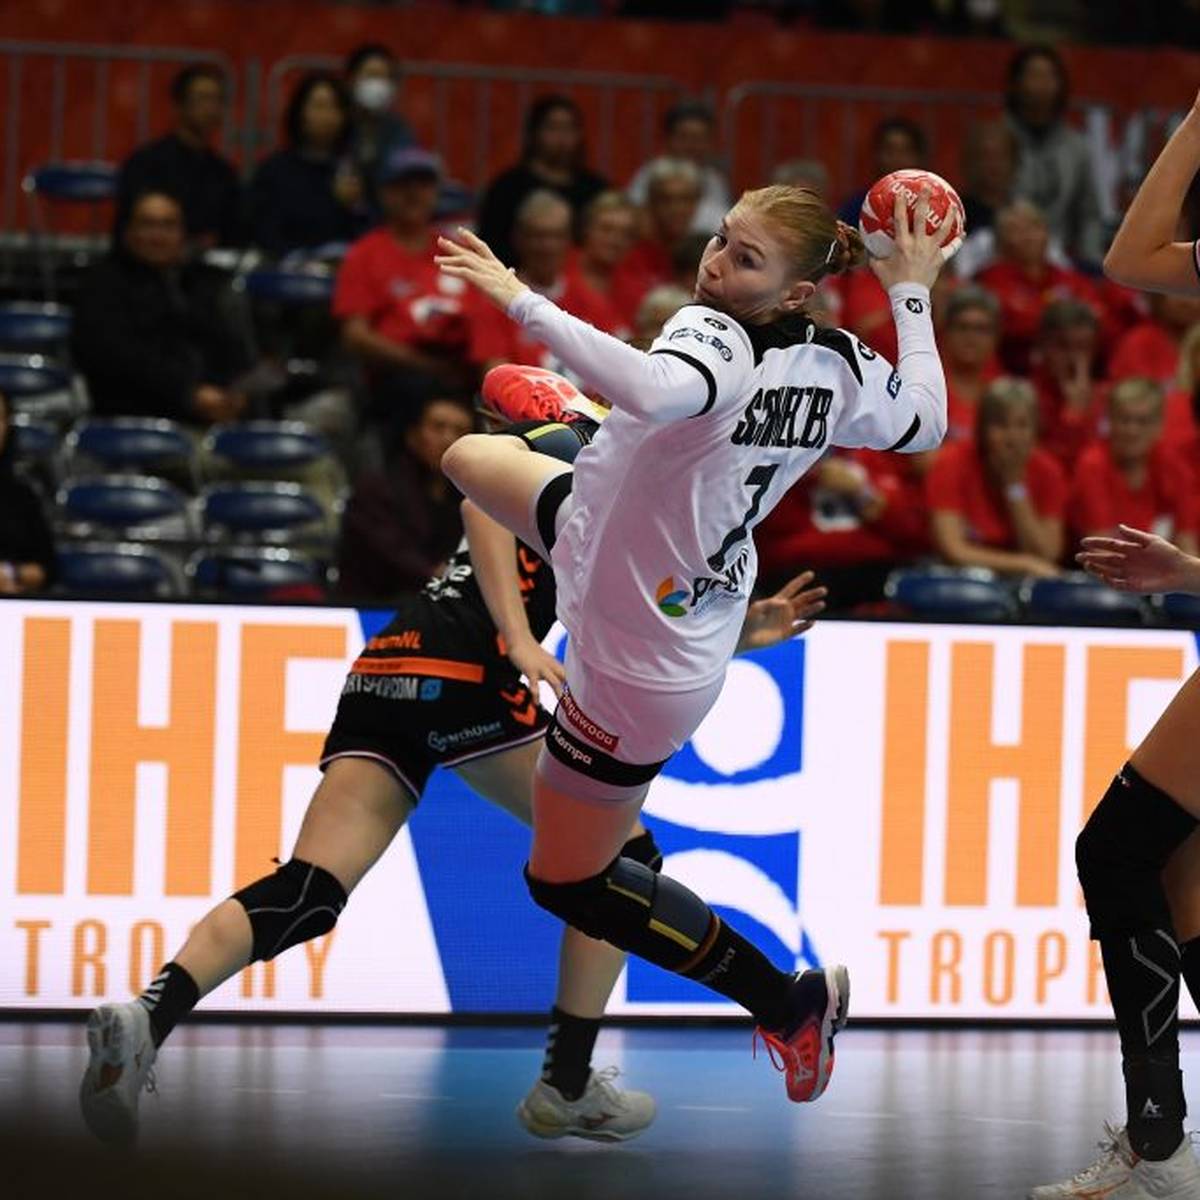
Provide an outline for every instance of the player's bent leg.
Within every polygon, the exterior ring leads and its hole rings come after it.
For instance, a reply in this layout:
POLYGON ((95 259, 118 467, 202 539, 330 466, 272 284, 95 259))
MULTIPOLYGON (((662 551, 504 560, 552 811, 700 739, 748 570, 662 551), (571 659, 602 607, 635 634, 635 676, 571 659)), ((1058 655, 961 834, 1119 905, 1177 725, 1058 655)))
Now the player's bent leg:
POLYGON ((102 1140, 126 1144, 137 1138, 139 1093, 152 1082, 152 1067, 162 1041, 201 998, 254 959, 266 959, 332 928, 348 895, 394 837, 412 809, 413 799, 395 776, 373 760, 347 757, 331 762, 309 806, 291 861, 216 906, 199 922, 173 960, 166 964, 140 997, 131 1002, 101 1005, 88 1016, 87 1033, 90 1058, 80 1089, 81 1110, 88 1127, 102 1140))
POLYGON ((459 439, 447 451, 442 460, 442 469, 463 495, 528 545, 548 553, 554 542, 556 510, 569 491, 570 466, 555 458, 533 452, 523 440, 514 436, 473 434, 459 439), (559 476, 567 476, 568 480, 547 489, 559 476))
MULTIPOLYGON (((566 925, 561 942, 558 984, 541 1076, 517 1108, 518 1118, 529 1132, 546 1139, 571 1135, 596 1140, 627 1140, 644 1131, 654 1119, 656 1107, 649 1094, 616 1088, 614 1068, 592 1071, 591 1058, 604 1010, 627 956, 620 950, 566 925)), ((531 824, 533 779, 541 743, 535 740, 455 767, 456 772, 476 791, 524 823, 531 824)), ((651 836, 636 819, 622 851, 658 870, 663 858, 651 836)))

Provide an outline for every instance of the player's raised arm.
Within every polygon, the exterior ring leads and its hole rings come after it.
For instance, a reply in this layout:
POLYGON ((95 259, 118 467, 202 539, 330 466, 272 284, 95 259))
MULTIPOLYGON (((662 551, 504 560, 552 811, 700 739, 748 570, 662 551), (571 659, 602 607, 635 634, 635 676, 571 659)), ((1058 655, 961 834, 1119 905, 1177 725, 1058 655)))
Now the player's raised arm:
MULTIPOLYGON (((652 421, 669 421, 697 415, 711 405, 715 386, 713 369, 697 369, 697 355, 647 354, 561 310, 553 302, 530 289, 494 256, 486 243, 467 230, 460 230, 458 241, 441 237, 438 264, 444 272, 473 284, 497 305, 616 407, 652 421)), ((735 364, 717 357, 718 370, 740 369, 752 362, 747 346, 735 364)))
POLYGON ((1151 291, 1193 293, 1200 289, 1200 265, 1197 261, 1197 243, 1176 241, 1176 233, 1184 198, 1200 166, 1200 100, 1199 96, 1156 160, 1131 203, 1103 262, 1106 275, 1123 285, 1151 291))

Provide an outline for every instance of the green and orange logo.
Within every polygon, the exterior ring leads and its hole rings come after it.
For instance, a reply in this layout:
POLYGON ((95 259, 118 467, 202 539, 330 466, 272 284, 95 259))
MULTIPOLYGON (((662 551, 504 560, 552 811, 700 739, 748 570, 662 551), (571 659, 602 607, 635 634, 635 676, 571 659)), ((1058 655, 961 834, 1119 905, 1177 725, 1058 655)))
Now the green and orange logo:
POLYGON ((659 585, 656 592, 656 602, 661 611, 669 617, 676 618, 685 616, 688 612, 684 605, 691 595, 687 589, 678 589, 673 576, 668 576, 659 585))

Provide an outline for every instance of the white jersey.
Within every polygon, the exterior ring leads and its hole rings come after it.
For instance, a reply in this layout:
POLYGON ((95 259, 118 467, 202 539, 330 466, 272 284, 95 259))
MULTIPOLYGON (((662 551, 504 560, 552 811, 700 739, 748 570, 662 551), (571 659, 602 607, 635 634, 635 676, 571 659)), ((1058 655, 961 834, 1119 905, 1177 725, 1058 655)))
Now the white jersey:
POLYGON ((720 677, 735 650, 758 566, 752 531, 796 481, 832 446, 919 451, 939 445, 946 427, 946 389, 933 339, 928 290, 912 284, 894 287, 891 296, 900 337, 902 373, 844 330, 823 330, 802 317, 764 327, 744 326, 712 308, 689 304, 668 321, 647 356, 622 345, 525 292, 514 304, 511 313, 530 327, 614 404, 614 410, 576 460, 571 511, 553 550, 559 612, 580 656, 599 671, 642 687, 672 690, 700 687, 720 677))

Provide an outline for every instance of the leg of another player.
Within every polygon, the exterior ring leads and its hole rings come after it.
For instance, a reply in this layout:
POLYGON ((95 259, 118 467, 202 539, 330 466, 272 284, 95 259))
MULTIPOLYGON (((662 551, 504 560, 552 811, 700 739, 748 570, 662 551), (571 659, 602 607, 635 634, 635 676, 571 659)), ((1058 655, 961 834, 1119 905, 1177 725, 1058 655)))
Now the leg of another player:
POLYGON ((1163 882, 1180 951, 1181 975, 1196 1007, 1200 1010, 1200 830, 1196 830, 1172 856, 1163 872, 1163 882))
POLYGON ((294 945, 331 930, 349 894, 403 826, 414 805, 410 795, 390 771, 370 759, 346 758, 331 762, 311 800, 290 862, 216 906, 199 922, 173 960, 165 965, 139 998, 129 1003, 101 1005, 88 1016, 89 1061, 79 1095, 85 1121, 96 1135, 107 1141, 130 1142, 137 1136, 137 1102, 162 1041, 201 998, 255 959, 268 959, 294 945))
POLYGON ((442 459, 442 470, 460 491, 496 521, 529 545, 539 547, 544 543, 537 528, 536 501, 549 479, 571 472, 571 468, 560 460, 533 452, 520 437, 474 434, 458 439, 442 459))

